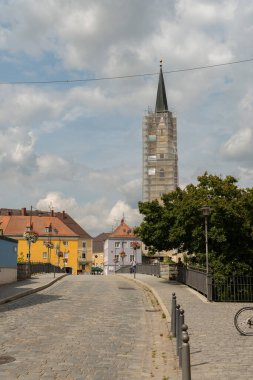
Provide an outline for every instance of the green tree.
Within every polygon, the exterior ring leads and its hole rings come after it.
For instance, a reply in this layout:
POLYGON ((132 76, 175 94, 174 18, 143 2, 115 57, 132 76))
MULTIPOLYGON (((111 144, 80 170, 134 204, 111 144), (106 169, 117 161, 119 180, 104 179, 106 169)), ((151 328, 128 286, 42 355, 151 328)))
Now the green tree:
POLYGON ((161 251, 167 249, 169 244, 167 230, 167 223, 165 219, 164 211, 164 207, 156 200, 150 203, 143 202, 139 202, 139 208, 140 212, 144 215, 144 219, 140 226, 135 229, 135 233, 136 233, 141 237, 143 242, 148 246, 151 252, 161 251))
POLYGON ((197 262, 204 264, 205 241, 204 220, 200 208, 207 204, 211 209, 211 213, 208 219, 208 233, 210 257, 210 265, 220 270, 226 267, 226 271, 247 272, 253 265, 253 189, 242 189, 237 186, 237 181, 233 176, 222 177, 206 173, 198 178, 197 185, 190 184, 183 190, 179 189, 163 196, 161 205, 156 201, 144 203, 139 202, 139 209, 144 218, 137 232, 146 245, 150 245, 156 250, 177 248, 189 254, 195 253, 197 262))

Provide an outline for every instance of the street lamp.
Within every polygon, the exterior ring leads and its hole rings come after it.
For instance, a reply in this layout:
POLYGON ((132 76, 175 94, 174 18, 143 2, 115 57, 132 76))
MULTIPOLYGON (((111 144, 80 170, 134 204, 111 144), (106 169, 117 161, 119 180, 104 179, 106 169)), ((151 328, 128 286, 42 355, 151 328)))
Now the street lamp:
POLYGON ((206 270, 207 276, 209 273, 209 268, 208 251, 208 216, 210 215, 211 209, 209 206, 203 206, 200 210, 205 219, 205 241, 206 259, 206 270))
POLYGON ((134 258, 132 262, 132 268, 134 276, 134 278, 136 277, 137 265, 137 250, 140 249, 141 246, 139 242, 137 241, 132 241, 130 244, 130 245, 133 250, 133 256, 134 258))
POLYGON ((45 228, 45 232, 48 236, 48 241, 44 242, 44 244, 47 248, 48 252, 48 264, 51 264, 51 249, 54 248, 54 244, 51 241, 52 228, 52 224, 50 222, 49 226, 46 226, 45 228))
POLYGON ((116 266, 119 261, 117 258, 118 257, 114 257, 113 261, 115 265, 115 274, 116 272, 116 266))
MULTIPOLYGON (((114 272, 116 275, 116 266, 118 262, 119 264, 119 260, 117 256, 117 249, 120 249, 114 245, 114 256, 113 261, 115 265, 114 272)), ((110 259, 109 261, 109 255, 108 258, 108 266, 109 264, 110 259)), ((111 254, 113 254, 113 250, 112 249, 111 254)))
POLYGON ((206 257, 206 291, 207 299, 210 300, 210 290, 208 284, 209 286, 209 269, 208 250, 208 216, 210 215, 211 209, 209 206, 203 206, 200 210, 205 219, 205 239, 206 257))
MULTIPOLYGON (((30 269, 31 259, 31 239, 29 238, 27 242, 28 242, 28 259, 29 267, 30 269)), ((30 213, 30 217, 29 226, 26 226, 26 232, 32 232, 32 207, 31 205, 30 213)))
POLYGON ((27 227, 26 225, 26 230, 23 235, 23 237, 27 240, 28 248, 28 252, 27 256, 28 260, 29 273, 31 273, 31 243, 35 243, 36 242, 38 238, 38 234, 34 231, 33 232, 32 215, 32 205, 31 208, 29 221, 29 225, 27 227))

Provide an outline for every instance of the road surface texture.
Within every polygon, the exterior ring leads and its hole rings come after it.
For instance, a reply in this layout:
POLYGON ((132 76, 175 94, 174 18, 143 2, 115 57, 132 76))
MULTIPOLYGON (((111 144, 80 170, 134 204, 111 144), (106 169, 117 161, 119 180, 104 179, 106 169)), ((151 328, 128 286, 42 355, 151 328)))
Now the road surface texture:
MULTIPOLYGON (((252 358, 253 340, 253 336, 241 336, 235 328, 233 320, 237 310, 244 306, 253 306, 251 303, 207 302, 205 298, 195 291, 184 285, 174 282, 169 282, 164 279, 136 273, 136 280, 150 286, 157 293, 169 312, 171 312, 171 303, 172 293, 175 292, 177 297, 177 303, 181 305, 185 312, 185 322, 189 328, 188 330, 190 339, 191 359, 191 370, 192 380, 253 380, 253 362, 252 358)), ((130 278, 132 275, 123 275, 130 278)))
POLYGON ((173 349, 169 336, 165 318, 156 300, 150 291, 144 289, 137 284, 119 276, 87 276, 67 276, 46 289, 7 304, 0 305, 0 380, 35 380, 39 379, 50 380, 126 380, 152 379, 163 380, 177 380, 182 377, 178 371, 173 349))

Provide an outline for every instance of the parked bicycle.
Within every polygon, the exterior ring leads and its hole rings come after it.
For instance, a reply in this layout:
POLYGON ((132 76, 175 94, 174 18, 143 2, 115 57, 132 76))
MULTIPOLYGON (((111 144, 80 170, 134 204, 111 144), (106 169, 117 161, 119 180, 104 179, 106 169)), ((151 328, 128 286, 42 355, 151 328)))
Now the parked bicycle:
POLYGON ((240 333, 241 334, 247 336, 253 335, 253 307, 249 306, 250 307, 244 307, 238 310, 234 317, 234 323, 236 328, 240 333))

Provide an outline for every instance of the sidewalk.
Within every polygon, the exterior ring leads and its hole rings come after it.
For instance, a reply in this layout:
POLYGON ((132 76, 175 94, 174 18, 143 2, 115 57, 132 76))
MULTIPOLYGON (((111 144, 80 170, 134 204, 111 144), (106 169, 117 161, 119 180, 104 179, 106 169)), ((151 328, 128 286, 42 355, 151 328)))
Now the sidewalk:
MULTIPOLYGON (((252 379, 253 367, 252 357, 248 354, 252 349, 252 337, 241 336, 234 327, 233 319, 237 310, 244 306, 253 304, 240 303, 216 302, 208 302, 205 297, 185 285, 152 276, 139 274, 137 272, 135 281, 147 286, 155 294, 168 321, 168 326, 170 330, 170 318, 172 293, 175 292, 177 299, 177 304, 181 305, 185 312, 185 322, 188 326, 188 331, 190 339, 191 363, 191 371, 192 379, 197 380, 237 380, 252 379)), ((134 281, 133 277, 129 274, 121 274, 121 275, 134 281)), ((175 338, 172 341, 175 348, 175 338)))
POLYGON ((29 279, 8 284, 2 285, 0 287, 0 305, 6 303, 33 293, 37 292, 46 288, 53 284, 55 282, 68 275, 64 273, 55 273, 55 278, 53 273, 43 273, 34 275, 29 279))

